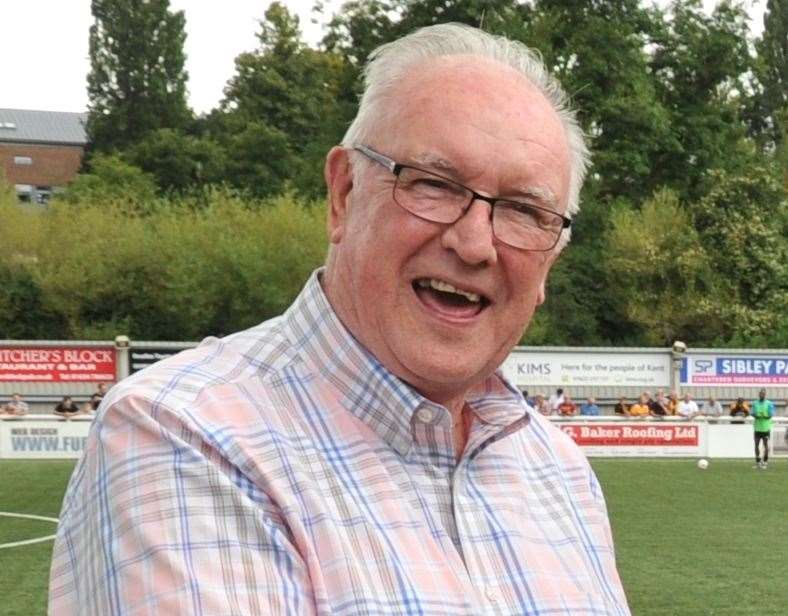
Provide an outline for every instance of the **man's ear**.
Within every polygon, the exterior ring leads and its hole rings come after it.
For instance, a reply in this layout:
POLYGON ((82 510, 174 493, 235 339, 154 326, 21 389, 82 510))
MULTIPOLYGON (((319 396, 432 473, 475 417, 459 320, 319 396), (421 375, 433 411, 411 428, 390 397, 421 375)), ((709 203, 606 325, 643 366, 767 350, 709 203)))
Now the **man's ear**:
POLYGON ((538 306, 544 303, 546 296, 546 283, 549 272, 560 254, 560 249, 553 249, 545 258, 545 260, 542 266, 542 270, 541 279, 537 293, 536 305, 538 306))
POLYGON ((340 242, 345 231, 349 204, 349 194, 353 187, 352 176, 352 170, 348 150, 340 146, 335 146, 329 152, 326 158, 324 173, 328 194, 327 229, 330 243, 336 244, 340 242))

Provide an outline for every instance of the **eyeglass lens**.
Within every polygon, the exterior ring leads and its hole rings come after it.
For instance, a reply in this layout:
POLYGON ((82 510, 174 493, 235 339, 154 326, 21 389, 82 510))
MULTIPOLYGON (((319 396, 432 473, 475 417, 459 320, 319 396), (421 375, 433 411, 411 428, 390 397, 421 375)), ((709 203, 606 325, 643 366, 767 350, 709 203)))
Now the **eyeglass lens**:
MULTIPOLYGON (((402 207, 414 215, 429 221, 450 224, 460 219, 473 199, 472 191, 455 182, 434 174, 409 167, 402 167, 394 186, 394 200, 402 207)), ((492 221, 494 234, 501 241, 517 248, 533 250, 549 250, 554 246, 563 227, 563 219, 559 215, 521 203, 497 200, 493 209, 492 221)))

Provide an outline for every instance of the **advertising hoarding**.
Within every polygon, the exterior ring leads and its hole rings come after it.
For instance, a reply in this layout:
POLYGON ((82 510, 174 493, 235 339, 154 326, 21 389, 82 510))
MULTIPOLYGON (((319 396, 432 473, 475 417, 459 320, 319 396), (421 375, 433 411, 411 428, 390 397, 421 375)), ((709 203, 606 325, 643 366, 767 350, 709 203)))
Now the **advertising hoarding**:
POLYGON ((677 456, 681 457, 702 455, 702 426, 694 423, 651 423, 641 422, 625 423, 573 422, 559 425, 560 429, 571 437, 583 450, 586 455, 611 456, 677 456))
POLYGON ((66 421, 51 420, 43 421, 7 420, 0 422, 0 458, 48 459, 53 458, 78 458, 84 449, 91 423, 90 419, 66 421))
POLYGON ((682 385, 708 386, 712 385, 788 387, 788 356, 766 355, 759 356, 740 354, 690 354, 683 360, 680 375, 682 385))
POLYGON ((503 363, 502 368, 504 375, 521 388, 527 388, 539 386, 602 386, 668 388, 670 384, 670 356, 666 353, 567 352, 549 351, 523 351, 515 349, 503 363))
POLYGON ((169 358, 179 353, 184 349, 169 347, 143 348, 132 348, 130 350, 130 373, 132 374, 144 369, 157 362, 169 358))
POLYGON ((25 347, 0 347, 0 381, 25 382, 111 382, 116 380, 116 351, 114 347, 74 346, 45 346, 39 347, 27 346, 25 347))

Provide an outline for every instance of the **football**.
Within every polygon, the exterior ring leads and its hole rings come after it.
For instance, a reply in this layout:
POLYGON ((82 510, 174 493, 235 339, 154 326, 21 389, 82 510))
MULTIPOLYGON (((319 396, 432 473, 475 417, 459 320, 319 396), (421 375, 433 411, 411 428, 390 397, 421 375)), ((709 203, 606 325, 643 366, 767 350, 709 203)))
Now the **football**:
POLYGON ((706 459, 704 459, 703 458, 698 460, 697 465, 699 469, 705 470, 707 469, 709 465, 709 461, 706 459))

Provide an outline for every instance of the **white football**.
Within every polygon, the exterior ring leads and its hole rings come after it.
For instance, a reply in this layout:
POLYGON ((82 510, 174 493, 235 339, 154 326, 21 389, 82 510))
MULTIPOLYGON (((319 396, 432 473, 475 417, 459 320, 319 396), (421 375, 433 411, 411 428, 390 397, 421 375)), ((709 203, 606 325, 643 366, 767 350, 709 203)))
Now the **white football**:
POLYGON ((703 470, 707 469, 709 465, 709 461, 706 459, 704 459, 703 458, 698 460, 697 464, 698 468, 703 470))

